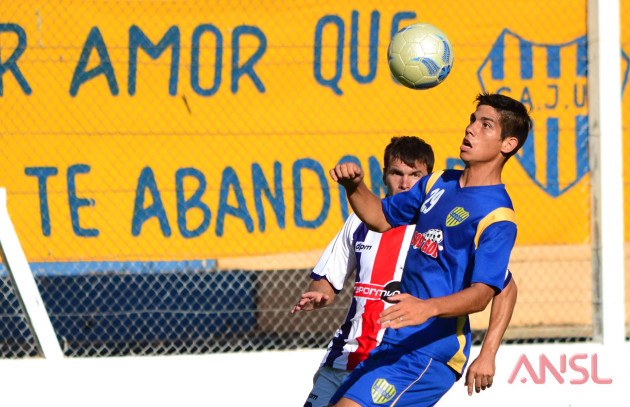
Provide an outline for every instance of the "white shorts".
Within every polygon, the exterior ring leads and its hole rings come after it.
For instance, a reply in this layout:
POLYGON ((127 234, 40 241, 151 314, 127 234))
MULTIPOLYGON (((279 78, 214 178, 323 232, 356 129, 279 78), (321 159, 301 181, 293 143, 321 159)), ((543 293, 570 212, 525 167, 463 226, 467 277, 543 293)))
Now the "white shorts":
POLYGON ((321 366, 313 377, 313 388, 306 401, 303 407, 326 407, 329 401, 341 384, 351 372, 350 371, 321 366))

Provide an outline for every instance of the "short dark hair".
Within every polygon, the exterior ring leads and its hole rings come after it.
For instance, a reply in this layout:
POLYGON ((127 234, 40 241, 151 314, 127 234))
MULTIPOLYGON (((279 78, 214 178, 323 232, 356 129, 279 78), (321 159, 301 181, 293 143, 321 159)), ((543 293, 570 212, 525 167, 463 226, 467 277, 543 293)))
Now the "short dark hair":
POLYGON ((494 108, 498 112, 500 120, 500 125, 502 130, 501 135, 502 140, 508 137, 516 137, 518 141, 517 146, 510 153, 506 154, 506 160, 517 153, 520 148, 524 145, 531 130, 533 125, 529 112, 523 103, 505 95, 484 92, 477 95, 476 99, 477 107, 483 105, 487 105, 494 108))
POLYGON ((409 166, 414 167, 417 162, 426 164, 428 173, 432 173, 435 161, 433 150, 431 146, 423 140, 414 136, 402 136, 398 137, 393 137, 385 149, 384 156, 384 168, 387 169, 392 161, 392 160, 397 159, 409 166))

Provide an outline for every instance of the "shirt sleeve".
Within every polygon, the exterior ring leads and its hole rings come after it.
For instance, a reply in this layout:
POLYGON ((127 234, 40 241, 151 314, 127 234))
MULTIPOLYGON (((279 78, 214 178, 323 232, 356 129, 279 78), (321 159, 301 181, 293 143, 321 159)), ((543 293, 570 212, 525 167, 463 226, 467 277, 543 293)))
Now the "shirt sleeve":
POLYGON ((511 278, 511 274, 508 269, 508 265, 512 248, 515 242, 517 229, 516 224, 510 221, 501 221, 489 225, 483 232, 480 238, 478 247, 474 255, 474 266, 471 283, 482 283, 493 287, 497 293, 503 290, 509 282, 511 278))
POLYGON ((499 294, 507 287, 512 279, 512 274, 510 270, 508 268, 505 273, 505 277, 501 291, 496 291, 495 289, 495 296, 499 294))
POLYGON ((510 270, 508 269, 507 268, 505 275, 505 279, 503 285, 503 289, 505 289, 508 285, 512 279, 512 274, 510 270))
POLYGON ((421 206, 425 196, 425 189, 429 176, 425 176, 410 189, 392 196, 385 197, 382 201, 382 206, 383 212, 389 224, 394 228, 403 225, 415 224, 420 211, 421 206))
POLYGON ((357 262, 354 247, 353 237, 354 233, 361 223, 360 219, 355 214, 351 214, 346 221, 343 227, 329 244, 323 253, 311 274, 311 278, 315 280, 327 279, 331 284, 337 294, 343 287, 344 283, 356 268, 357 262))

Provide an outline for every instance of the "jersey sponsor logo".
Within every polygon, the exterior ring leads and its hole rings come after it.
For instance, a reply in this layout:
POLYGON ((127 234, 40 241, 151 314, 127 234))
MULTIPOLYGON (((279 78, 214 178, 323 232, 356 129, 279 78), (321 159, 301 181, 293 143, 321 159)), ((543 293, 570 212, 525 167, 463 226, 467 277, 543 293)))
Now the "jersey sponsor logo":
POLYGON ((469 217, 469 213, 464 208, 460 207, 456 207, 447 215, 446 224, 447 227, 451 227, 456 226, 460 224, 469 217))
POLYGON ((442 189, 438 188, 438 189, 433 190, 425 200, 422 205, 421 210, 422 213, 428 213, 435 205, 439 200, 444 193, 444 189, 442 189))
POLYGON ((378 379, 374 381, 371 389, 371 393, 372 399, 375 404, 382 404, 387 402, 391 400, 396 394, 396 390, 394 386, 388 383, 386 379, 378 379))
POLYGON ((355 245, 355 252, 361 252, 368 251, 372 249, 372 245, 368 245, 363 242, 356 242, 355 245))
POLYGON ((385 286, 376 284, 360 283, 356 283, 354 287, 354 296, 364 298, 375 300, 383 300, 389 302, 391 302, 386 300, 389 297, 396 294, 400 294, 401 285, 399 281, 389 281, 385 286))
POLYGON ((386 284, 381 295, 381 299, 386 302, 391 303, 396 303, 393 301, 389 300, 389 297, 401 293, 401 285, 400 281, 390 281, 390 282, 386 284))
POLYGON ((431 229, 423 233, 415 232, 410 244, 414 249, 418 249, 433 258, 437 258, 438 252, 444 249, 440 244, 443 240, 443 232, 438 229, 431 229))

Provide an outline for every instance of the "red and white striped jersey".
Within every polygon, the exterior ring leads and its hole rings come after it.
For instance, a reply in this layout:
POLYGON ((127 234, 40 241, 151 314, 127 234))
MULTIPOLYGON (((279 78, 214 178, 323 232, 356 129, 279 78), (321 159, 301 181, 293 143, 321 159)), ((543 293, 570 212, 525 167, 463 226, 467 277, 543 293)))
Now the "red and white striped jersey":
POLYGON ((344 322, 337 330, 334 337, 329 344, 327 352, 321 365, 339 369, 352 370, 367 357, 369 352, 380 343, 384 332, 376 322, 381 312, 391 304, 386 301, 387 297, 400 292, 400 282, 407 253, 415 229, 414 225, 403 226, 389 230, 383 234, 371 231, 352 213, 341 230, 328 246, 310 276, 317 281, 325 277, 338 293, 355 270, 354 293, 349 310, 344 322))

